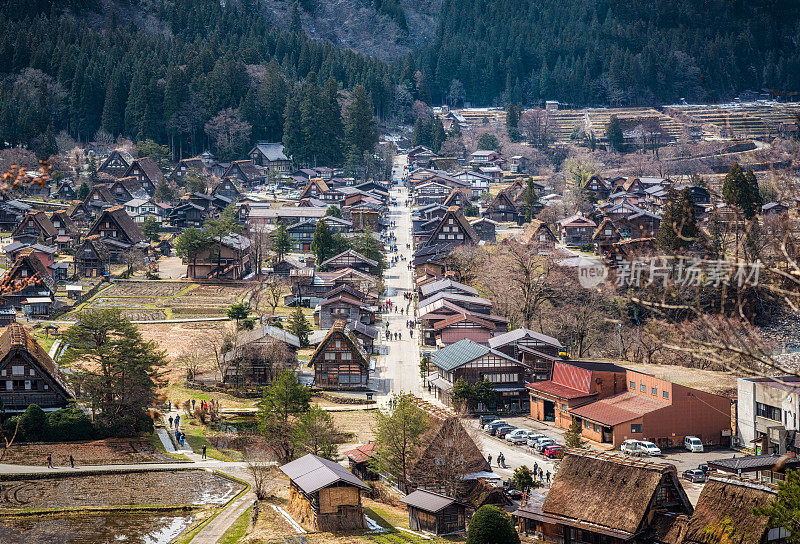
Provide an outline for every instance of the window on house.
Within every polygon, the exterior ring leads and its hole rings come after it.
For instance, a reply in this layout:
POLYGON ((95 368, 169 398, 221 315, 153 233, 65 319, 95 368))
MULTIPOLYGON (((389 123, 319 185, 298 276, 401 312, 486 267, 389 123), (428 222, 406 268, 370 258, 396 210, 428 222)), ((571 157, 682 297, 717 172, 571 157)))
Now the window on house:
POLYGON ((635 433, 634 434, 638 433, 642 433, 642 424, 631 424, 631 433, 635 433))
POLYGON ((6 390, 13 390, 13 381, 11 380, 7 380, 6 383, 6 390))
POLYGON ((636 385, 635 381, 630 381, 629 384, 629 388, 635 391, 636 385))
POLYGON ((644 383, 640 383, 640 391, 642 392, 646 392, 647 389, 645 384, 644 383))
POLYGON ((600 430, 600 425, 598 424, 593 424, 593 429, 595 432, 599 432, 600 430))
POLYGON ((19 365, 16 365, 12 366, 12 375, 24 375, 24 366, 19 365))
POLYGON ((663 391, 662 392, 662 397, 665 399, 669 399, 669 392, 665 390, 663 391))
POLYGON ((780 408, 771 406, 762 403, 756 402, 756 416, 762 417, 776 421, 782 421, 782 412, 780 408))
POLYGON ((657 396, 658 391, 656 387, 652 387, 651 389, 651 393, 653 396, 657 396))

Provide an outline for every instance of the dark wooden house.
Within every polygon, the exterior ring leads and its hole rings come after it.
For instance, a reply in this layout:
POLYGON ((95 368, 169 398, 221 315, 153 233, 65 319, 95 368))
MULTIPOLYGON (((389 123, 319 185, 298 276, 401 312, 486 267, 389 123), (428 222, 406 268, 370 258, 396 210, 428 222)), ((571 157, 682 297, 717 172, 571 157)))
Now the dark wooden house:
POLYGON ((153 195, 158 184, 165 179, 163 174, 157 164, 150 157, 144 157, 133 161, 127 169, 122 177, 134 177, 149 196, 153 195))
POLYGON ((6 232, 12 231, 22 220, 25 216, 32 208, 28 205, 18 200, 0 200, 0 229, 6 232))
POLYGON ((368 258, 351 249, 347 250, 328 259, 319 264, 319 267, 324 270, 334 271, 349 268, 355 269, 365 273, 372 273, 375 268, 378 264, 377 261, 368 258))
POLYGON ((354 449, 344 453, 348 460, 350 471, 362 480, 372 481, 376 481, 380 479, 380 475, 371 469, 369 463, 374 455, 376 446, 374 442, 370 442, 358 446, 354 449))
POLYGON ((131 200, 136 199, 149 200, 149 196, 138 178, 133 176, 119 178, 109 186, 109 190, 113 196, 116 204, 123 204, 131 200))
POLYGON ((283 143, 275 143, 263 141, 259 141, 248 155, 253 163, 262 167, 268 171, 273 169, 286 174, 292 172, 293 166, 291 158, 286 156, 283 143))
POLYGON ((455 244, 456 246, 464 244, 477 244, 479 241, 478 235, 469 223, 460 209, 455 206, 450 206, 437 227, 432 232, 426 243, 427 246, 442 244, 455 244))
POLYGON ((400 500, 408 506, 409 528, 413 531, 423 531, 432 533, 438 536, 462 533, 466 531, 467 514, 467 505, 450 497, 429 491, 418 489, 400 500))
POLYGON ((493 411, 499 408, 514 411, 528 409, 529 399, 525 385, 531 376, 531 370, 520 361, 496 350, 468 339, 467 338, 436 351, 430 361, 437 370, 437 376, 430 381, 435 390, 435 397, 449 406, 453 404, 453 388, 458 379, 463 379, 468 383, 476 383, 487 379, 493 384, 496 395, 495 401, 486 406, 478 404, 477 411, 493 411))
POLYGON ((125 151, 120 149, 114 149, 98 168, 98 174, 105 174, 113 178, 122 177, 130 165, 133 161, 132 157, 125 151))
POLYGON ((210 172, 208 168, 200 157, 193 157, 195 158, 182 159, 169 175, 168 180, 173 183, 180 185, 184 185, 184 177, 193 173, 201 177, 210 175, 210 172))
POLYGON ((480 241, 493 244, 496 240, 496 232, 497 222, 485 217, 471 222, 470 225, 476 233, 480 241))
POLYGON ((314 531, 344 531, 363 530, 365 526, 364 513, 361 498, 361 491, 369 491, 370 487, 339 464, 311 454, 308 454, 279 468, 289 479, 290 496, 287 508, 290 515, 307 529, 314 531))
POLYGON ((74 258, 76 273, 82 277, 100 277, 105 276, 108 272, 108 267, 111 261, 111 255, 106 246, 100 239, 100 235, 86 236, 76 251, 74 258))
POLYGON ((519 222, 521 215, 521 210, 517 207, 508 191, 501 191, 489 205, 483 213, 485 217, 497 222, 519 222))
POLYGON ((51 220, 43 210, 34 210, 27 213, 12 233, 12 239, 20 242, 33 244, 38 242, 46 244, 52 244, 57 236, 57 232, 51 220))
POLYGON ((99 235, 100 239, 107 246, 113 262, 119 262, 123 253, 132 249, 147 249, 146 240, 139 227, 133 221, 122 206, 113 206, 104 210, 89 230, 87 236, 99 235))
POLYGON ((50 219, 56 231, 55 243, 58 249, 63 251, 73 246, 79 234, 77 226, 65 210, 52 212, 50 219))
POLYGON ((311 356, 308 366, 314 368, 314 385, 318 387, 337 389, 365 389, 368 383, 370 367, 370 359, 351 329, 344 320, 337 320, 329 330, 327 334, 311 356))
POLYGON ((239 280, 248 275, 251 270, 250 250, 251 242, 249 238, 238 234, 231 233, 204 248, 192 258, 186 258, 182 261, 187 265, 187 277, 191 279, 207 279, 211 278, 239 280))
POLYGON ((43 263, 37 255, 35 248, 27 247, 18 253, 14 262, 0 281, 0 290, 3 294, 6 301, 18 309, 24 309, 27 305, 29 311, 36 315, 47 314, 52 303, 56 286, 52 272, 43 263))
POLYGON ((0 378, 4 383, 0 390, 0 399, 6 412, 25 411, 30 404, 35 404, 46 410, 62 408, 74 399, 74 395, 58 367, 33 336, 29 334, 21 324, 13 323, 4 329, 0 337, 0 378))
POLYGON ((223 175, 222 178, 235 178, 243 187, 251 187, 265 182, 267 178, 266 173, 252 162, 252 160, 241 160, 237 161, 233 161, 223 175))

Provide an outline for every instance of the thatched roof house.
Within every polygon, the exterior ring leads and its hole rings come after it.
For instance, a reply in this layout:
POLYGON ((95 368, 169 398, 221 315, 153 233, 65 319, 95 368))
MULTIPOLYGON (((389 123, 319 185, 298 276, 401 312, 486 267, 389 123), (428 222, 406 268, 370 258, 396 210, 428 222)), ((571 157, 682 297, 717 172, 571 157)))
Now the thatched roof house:
POLYGON ((674 465, 639 461, 620 456, 571 449, 566 451, 550 491, 542 504, 520 508, 514 513, 522 531, 539 533, 546 537, 562 537, 569 532, 581 533, 584 542, 603 536, 609 542, 650 542, 655 529, 652 523, 657 516, 670 515, 691 515, 692 507, 678 479, 677 470, 674 465))
POLYGON ((408 472, 409 481, 413 487, 445 494, 459 499, 464 498, 470 493, 478 478, 495 476, 491 473, 491 468, 478 447, 462 425, 458 417, 451 417, 445 419, 433 418, 430 427, 419 440, 421 445, 415 453, 408 472))
POLYGON ((755 507, 767 507, 775 500, 777 491, 775 486, 755 481, 728 476, 711 476, 701 492, 694 513, 688 523, 681 542, 687 544, 715 544, 721 542, 732 544, 746 544, 779 541, 780 529, 771 529, 768 517, 754 515, 755 507))

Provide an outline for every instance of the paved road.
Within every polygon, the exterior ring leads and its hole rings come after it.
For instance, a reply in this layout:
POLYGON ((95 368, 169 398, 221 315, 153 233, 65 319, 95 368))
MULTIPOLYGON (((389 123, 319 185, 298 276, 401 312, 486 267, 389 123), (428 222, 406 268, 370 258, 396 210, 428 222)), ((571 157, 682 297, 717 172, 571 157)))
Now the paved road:
MULTIPOLYGON (((379 378, 383 383, 383 390, 379 396, 379 403, 385 403, 390 397, 392 392, 411 392, 419 394, 421 390, 419 374, 419 331, 415 329, 413 339, 405 322, 411 317, 406 313, 402 314, 392 311, 384 315, 384 321, 388 324, 392 338, 388 343, 388 352, 379 363, 379 378), (394 332, 402 334, 400 340, 394 340, 394 332)), ((389 229, 396 236, 397 253, 388 253, 387 258, 391 261, 394 256, 405 257, 385 271, 385 279, 388 297, 396 307, 405 310, 408 306, 413 315, 414 305, 407 306, 407 301, 402 297, 406 293, 413 293, 412 272, 408 268, 412 256, 413 250, 405 245, 411 243, 411 209, 406 204, 408 197, 406 187, 392 189, 391 196, 397 199, 398 206, 390 206, 389 220, 395 222, 395 227, 389 229)), ((380 332, 385 333, 385 328, 380 332)))

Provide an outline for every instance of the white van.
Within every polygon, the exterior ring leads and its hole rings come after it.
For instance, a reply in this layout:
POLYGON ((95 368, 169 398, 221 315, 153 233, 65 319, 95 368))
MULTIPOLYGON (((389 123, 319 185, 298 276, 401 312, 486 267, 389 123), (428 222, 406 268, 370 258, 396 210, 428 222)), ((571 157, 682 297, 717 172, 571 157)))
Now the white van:
POLYGON ((704 452, 702 441, 697 437, 691 436, 686 436, 684 440, 684 446, 688 451, 693 452, 704 452))

